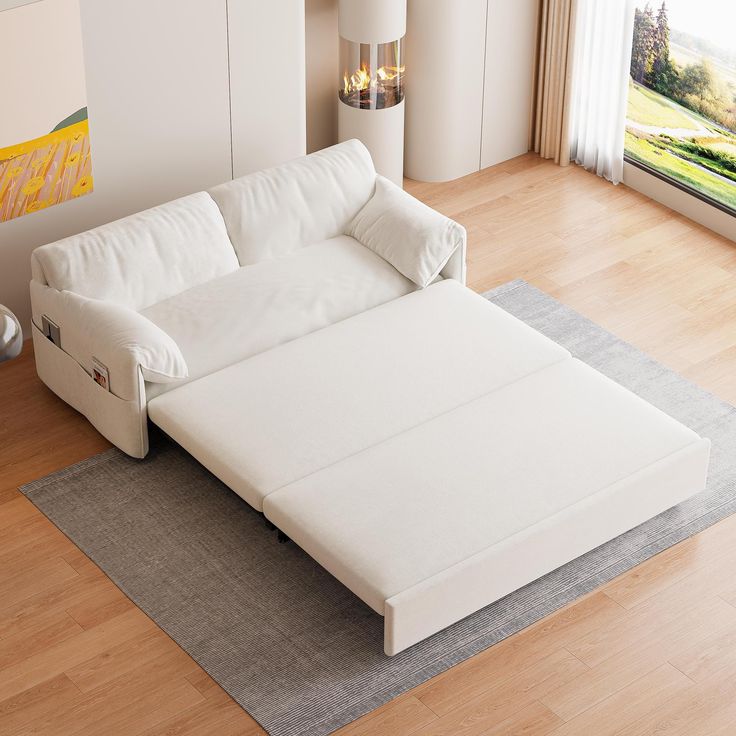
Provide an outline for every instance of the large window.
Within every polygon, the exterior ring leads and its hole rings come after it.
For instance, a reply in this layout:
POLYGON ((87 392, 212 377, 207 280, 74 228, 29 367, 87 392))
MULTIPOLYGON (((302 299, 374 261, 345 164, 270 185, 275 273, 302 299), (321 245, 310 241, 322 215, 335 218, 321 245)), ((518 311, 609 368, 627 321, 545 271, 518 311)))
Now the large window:
POLYGON ((736 214, 736 0, 669 0, 653 5, 641 1, 636 11, 626 134, 626 155, 631 162, 641 165, 723 208, 736 214))

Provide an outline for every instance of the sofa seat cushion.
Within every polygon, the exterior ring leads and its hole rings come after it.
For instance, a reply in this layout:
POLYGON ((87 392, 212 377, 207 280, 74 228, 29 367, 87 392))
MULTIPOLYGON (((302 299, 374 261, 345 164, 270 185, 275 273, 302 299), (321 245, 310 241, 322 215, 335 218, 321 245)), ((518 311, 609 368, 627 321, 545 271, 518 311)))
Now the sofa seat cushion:
MULTIPOLYGON (((566 350, 457 282, 446 280, 269 351, 155 398, 147 405, 150 418, 249 503, 260 510, 265 497, 277 489, 476 398, 569 357, 566 350)), ((488 423, 505 421, 505 417, 490 416, 488 423)))
MULTIPOLYGON (((298 251, 286 257, 241 268, 230 274, 195 287, 143 310, 144 315, 174 339, 184 355, 189 371, 189 380, 197 379, 237 362, 411 292, 417 287, 381 258, 348 236, 340 236, 298 251)), ((147 395, 149 399, 171 388, 173 384, 147 384, 147 395)))

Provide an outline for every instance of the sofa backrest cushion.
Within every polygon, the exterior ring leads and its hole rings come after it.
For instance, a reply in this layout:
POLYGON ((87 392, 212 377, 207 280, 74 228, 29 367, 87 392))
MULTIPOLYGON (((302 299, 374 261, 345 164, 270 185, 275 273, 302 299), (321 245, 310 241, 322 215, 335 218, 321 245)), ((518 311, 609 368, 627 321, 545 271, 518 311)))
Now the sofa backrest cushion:
POLYGON ((217 205, 207 193, 199 192, 36 249, 33 254, 33 272, 35 278, 60 291, 70 291, 90 298, 103 299, 140 310, 192 287, 238 269, 238 262, 217 205))
POLYGON ((355 139, 269 169, 248 175, 208 190, 220 209, 241 266, 281 257, 299 248, 342 235, 346 227, 373 194, 376 173, 369 153, 363 144, 355 139))

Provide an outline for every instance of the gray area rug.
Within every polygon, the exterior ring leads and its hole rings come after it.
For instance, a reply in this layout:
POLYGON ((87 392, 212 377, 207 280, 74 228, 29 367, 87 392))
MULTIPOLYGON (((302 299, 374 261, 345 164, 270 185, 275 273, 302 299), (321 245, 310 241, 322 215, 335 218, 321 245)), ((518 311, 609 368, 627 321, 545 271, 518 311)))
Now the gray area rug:
POLYGON ((709 490, 516 592, 393 658, 384 656, 382 620, 293 544, 280 545, 261 517, 170 440, 158 436, 146 461, 136 461, 114 449, 20 489, 114 580, 117 585, 189 653, 246 710, 274 736, 324 735, 529 625, 648 558, 736 511, 736 410, 526 283, 518 280, 486 294, 490 300, 568 348, 575 355, 708 438, 713 442, 709 490))

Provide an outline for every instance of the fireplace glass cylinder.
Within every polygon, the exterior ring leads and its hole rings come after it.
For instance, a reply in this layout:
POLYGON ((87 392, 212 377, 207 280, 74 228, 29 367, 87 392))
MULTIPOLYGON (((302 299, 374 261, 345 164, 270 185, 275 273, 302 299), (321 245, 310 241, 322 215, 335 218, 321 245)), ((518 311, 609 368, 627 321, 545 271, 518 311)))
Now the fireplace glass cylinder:
POLYGON ((392 42, 376 44, 354 42, 340 37, 340 61, 341 77, 339 81, 339 98, 344 104, 358 109, 375 110, 389 108, 397 105, 404 99, 404 87, 403 38, 392 42))

